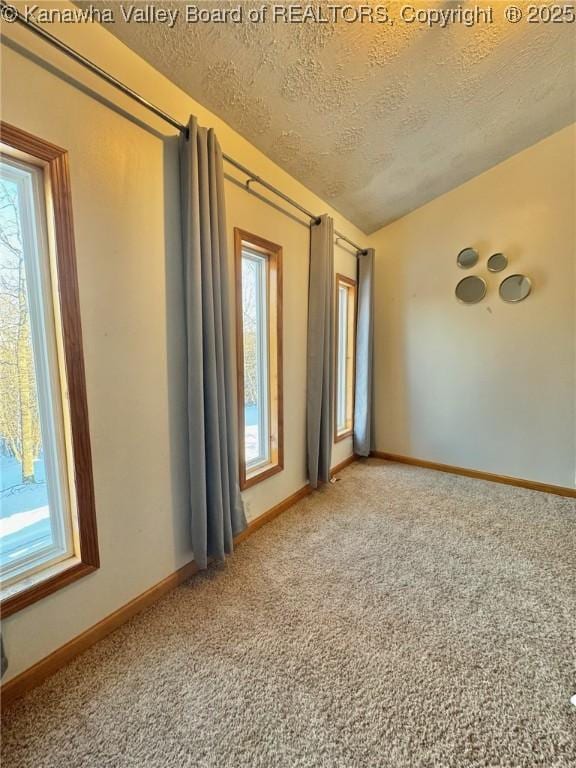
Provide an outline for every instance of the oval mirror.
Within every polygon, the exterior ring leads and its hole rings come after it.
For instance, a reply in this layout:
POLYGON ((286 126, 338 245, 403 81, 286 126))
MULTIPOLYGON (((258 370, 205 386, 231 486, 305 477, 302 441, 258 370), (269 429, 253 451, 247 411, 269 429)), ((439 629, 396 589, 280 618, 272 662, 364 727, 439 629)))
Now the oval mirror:
POLYGON ((502 253, 495 253, 488 258, 487 267, 490 272, 499 272, 505 269, 508 264, 508 260, 506 256, 502 253))
POLYGON ((457 285, 455 290, 455 294, 458 300, 467 304, 472 304, 480 302, 486 294, 487 286, 485 281, 483 278, 476 276, 469 276, 462 279, 457 285))
POLYGON ((500 285, 499 291, 501 299, 507 302, 514 303, 519 302, 527 298, 531 291, 532 286, 529 278, 524 275, 518 274, 507 277, 500 285))
POLYGON ((468 247, 459 252, 457 258, 457 262, 458 266, 464 269, 468 269, 472 267, 477 263, 478 259, 478 253, 474 248, 468 247))

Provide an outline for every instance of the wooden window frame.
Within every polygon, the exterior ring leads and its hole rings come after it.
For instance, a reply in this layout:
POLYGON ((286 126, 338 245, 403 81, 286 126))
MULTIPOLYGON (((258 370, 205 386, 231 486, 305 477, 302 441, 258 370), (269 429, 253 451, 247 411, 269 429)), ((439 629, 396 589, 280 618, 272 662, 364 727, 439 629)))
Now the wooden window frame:
POLYGON ((41 168, 47 185, 46 203, 54 253, 51 253, 57 285, 57 313, 62 344, 62 374, 65 378, 64 387, 67 393, 70 444, 67 449, 71 454, 68 470, 73 507, 72 523, 75 555, 62 563, 28 577, 24 574, 21 581, 9 587, 0 602, 0 609, 4 617, 12 614, 98 569, 99 559, 93 478, 81 326, 68 156, 67 151, 2 121, 0 125, 0 150, 8 157, 19 159, 41 168))
POLYGON ((282 247, 263 238, 238 228, 234 228, 235 267, 237 378, 238 414, 239 428, 239 454, 240 488, 244 490, 284 470, 283 420, 283 338, 282 247), (269 449, 270 461, 263 466, 247 471, 245 453, 244 376, 243 314, 242 305, 242 251, 244 246, 267 257, 268 331, 268 337, 270 361, 268 372, 270 443, 269 449))
POLYGON ((339 442, 353 435, 353 427, 355 392, 355 371, 356 337, 357 291, 357 281, 338 273, 335 279, 335 359, 334 402, 334 443, 339 442), (341 285, 346 285, 352 298, 352 306, 349 310, 348 325, 349 323, 347 358, 352 360, 348 370, 349 381, 349 387, 347 395, 350 414, 349 425, 344 431, 338 432, 338 415, 337 411, 338 397, 338 369, 339 347, 339 289, 341 285))

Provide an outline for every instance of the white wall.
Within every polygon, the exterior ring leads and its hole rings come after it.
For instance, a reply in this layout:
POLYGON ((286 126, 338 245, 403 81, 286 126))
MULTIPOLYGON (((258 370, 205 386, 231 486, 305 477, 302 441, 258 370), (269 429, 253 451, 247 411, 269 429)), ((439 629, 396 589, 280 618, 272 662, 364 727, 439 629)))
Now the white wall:
MULTIPOLYGON (((101 566, 100 570, 7 618, 2 625, 10 663, 8 680, 146 590, 192 559, 185 488, 183 333, 177 143, 172 129, 19 27, 5 24, 2 32, 30 51, 26 54, 2 44, 2 119, 67 149, 69 152, 101 566)), ((256 517, 305 485, 305 381, 309 230, 227 182, 230 246, 234 226, 239 226, 284 246, 284 343, 285 471, 246 491, 249 517, 256 517)), ((194 112, 202 125, 215 127, 224 150, 312 210, 334 214, 337 228, 362 245, 367 238, 208 111, 202 108, 99 26, 51 25, 49 30, 184 122, 194 112)), ((354 275, 355 258, 337 247, 337 268, 354 275)), ((336 445, 334 465, 352 453, 351 440, 336 445)))
POLYGON ((575 486, 576 448, 575 302, 576 126, 570 126, 379 231, 374 237, 377 255, 376 282, 375 384, 377 413, 376 448, 381 451, 569 487, 575 486), (467 273, 456 266, 456 254, 467 245, 477 248, 481 256, 479 267, 468 272, 484 275, 490 287, 486 299, 473 307, 459 304, 454 296, 455 284, 467 273), (505 304, 497 295, 501 277, 517 272, 526 273, 533 281, 533 295, 518 305, 505 304), (485 268, 488 255, 501 250, 509 257, 509 268, 503 273, 490 275, 485 268))

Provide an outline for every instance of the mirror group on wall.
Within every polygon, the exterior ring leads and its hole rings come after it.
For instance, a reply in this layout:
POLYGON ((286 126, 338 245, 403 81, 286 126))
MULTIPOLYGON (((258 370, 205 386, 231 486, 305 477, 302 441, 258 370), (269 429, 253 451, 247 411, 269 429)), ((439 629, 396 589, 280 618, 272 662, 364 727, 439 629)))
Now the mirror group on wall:
MULTIPOLYGON (((488 293, 488 283, 484 277, 474 274, 462 278, 457 284, 455 290, 455 296, 462 304, 476 304, 482 301, 488 293)), ((513 274, 504 278, 499 284, 499 296, 505 303, 519 303, 528 297, 532 289, 532 284, 530 278, 522 274, 513 274)), ((466 247, 459 252, 456 261, 459 268, 467 270, 476 267, 480 259, 478 251, 472 247, 466 247)), ((496 252, 489 257, 486 266, 489 273, 500 273, 507 269, 509 265, 507 256, 501 252, 496 252)))

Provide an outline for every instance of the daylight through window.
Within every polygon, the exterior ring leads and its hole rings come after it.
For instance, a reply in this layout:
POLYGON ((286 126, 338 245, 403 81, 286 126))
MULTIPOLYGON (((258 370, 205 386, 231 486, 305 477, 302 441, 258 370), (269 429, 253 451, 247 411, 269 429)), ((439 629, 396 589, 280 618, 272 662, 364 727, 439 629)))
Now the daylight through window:
POLYGON ((352 434, 354 398, 354 371, 355 337, 356 285, 354 281, 341 275, 336 276, 336 329, 337 333, 336 356, 335 438, 338 441, 352 434))
POLYGON ((282 469, 281 356, 281 248, 260 238, 236 230, 237 298, 237 335, 239 366, 239 402, 241 434, 240 452, 241 456, 240 477, 242 487, 246 487, 282 469))
POLYGON ((2 609, 5 616, 98 567, 98 559, 88 427, 66 152, 3 123, 0 162, 0 568, 2 609), (67 381, 66 370, 74 373, 67 381))
POLYGON ((72 554, 69 500, 64 470, 66 466, 56 342, 54 327, 41 169, 4 157, 1 162, 0 199, 0 457, 1 474, 0 565, 5 585, 23 574, 72 554))

